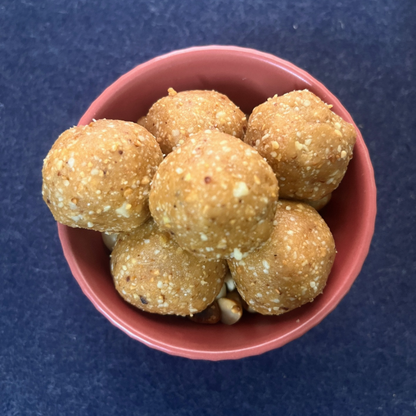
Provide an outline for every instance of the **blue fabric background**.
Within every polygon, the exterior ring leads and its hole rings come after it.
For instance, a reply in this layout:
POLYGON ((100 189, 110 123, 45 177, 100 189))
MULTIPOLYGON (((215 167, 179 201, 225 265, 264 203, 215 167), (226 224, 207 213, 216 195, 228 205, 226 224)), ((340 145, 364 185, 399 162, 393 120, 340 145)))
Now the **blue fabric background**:
POLYGON ((0 0, 0 164, 1 182, 0 215, 0 415, 289 415, 416 415, 416 252, 415 248, 416 114, 416 2, 412 0, 318 0, 138 1, 0 0), (173 357, 151 349, 129 338, 99 314, 77 286, 62 255, 55 223, 41 197, 41 163, 58 134, 74 124, 101 91, 129 69, 162 53, 192 45, 231 44, 259 49, 291 61, 322 81, 341 101, 359 125, 371 153, 378 187, 378 217, 370 254, 352 290, 330 316, 303 337, 275 351, 243 360, 212 363, 173 357))

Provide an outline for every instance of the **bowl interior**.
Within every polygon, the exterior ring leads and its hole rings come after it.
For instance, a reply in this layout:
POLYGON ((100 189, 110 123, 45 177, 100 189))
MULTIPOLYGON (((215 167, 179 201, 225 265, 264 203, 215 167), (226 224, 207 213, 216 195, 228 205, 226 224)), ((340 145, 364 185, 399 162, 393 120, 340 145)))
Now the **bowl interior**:
MULTIPOLYGON (((59 226, 59 232, 65 255, 74 275, 84 292, 94 304, 109 320, 128 334, 150 346, 172 354, 188 357, 214 360, 236 358, 257 354, 280 346, 296 338, 321 321, 338 303, 347 292, 358 274, 367 254, 373 232, 376 208, 374 176, 367 149, 357 128, 358 137, 353 160, 341 185, 334 193, 331 202, 322 212, 334 236, 338 253, 324 293, 312 303, 279 317, 270 317, 247 313, 238 324, 230 327, 225 325, 201 326, 179 317, 153 315, 139 311, 123 301, 114 288, 109 268, 108 252, 103 244, 99 233, 59 226)), ((107 118, 135 121, 146 112, 155 101, 166 94, 169 86, 178 91, 193 89, 214 89, 227 95, 246 113, 250 113, 253 108, 275 94, 281 94, 297 89, 307 88, 328 103, 333 104, 333 111, 353 124, 351 117, 334 96, 321 84, 306 73, 289 63, 270 55, 251 50, 233 47, 204 47, 175 52, 140 65, 122 77, 106 90, 91 106, 79 122, 85 125, 93 119, 107 118)))

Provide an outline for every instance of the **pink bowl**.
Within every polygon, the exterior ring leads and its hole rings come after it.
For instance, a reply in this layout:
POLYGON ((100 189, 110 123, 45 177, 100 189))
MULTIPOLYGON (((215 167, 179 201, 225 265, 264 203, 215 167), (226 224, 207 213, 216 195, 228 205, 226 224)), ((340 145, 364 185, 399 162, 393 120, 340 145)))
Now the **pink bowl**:
POLYGON ((346 294, 359 273, 367 255, 374 230, 376 211, 376 189, 373 170, 368 151, 361 135, 350 115, 337 99, 319 82, 307 73, 288 62, 271 55, 254 50, 230 46, 210 46, 192 48, 173 52, 151 60, 134 68, 111 85, 95 100, 79 122, 83 126, 95 119, 105 118, 135 121, 146 112, 155 101, 166 94, 168 88, 172 87, 178 91, 193 89, 214 89, 228 95, 246 114, 272 95, 307 88, 326 102, 333 105, 333 111, 355 126, 358 136, 353 160, 341 185, 334 193, 332 200, 322 213, 333 233, 338 252, 325 292, 312 303, 279 317, 270 317, 247 313, 240 322, 233 326, 221 325, 201 326, 179 317, 153 315, 139 311, 123 301, 114 288, 109 268, 108 252, 103 244, 99 233, 58 225, 59 235, 65 256, 73 274, 85 294, 100 312, 116 326, 133 338, 149 346, 171 354, 196 359, 215 360, 236 359, 262 353, 280 347, 304 334, 331 312, 346 294))

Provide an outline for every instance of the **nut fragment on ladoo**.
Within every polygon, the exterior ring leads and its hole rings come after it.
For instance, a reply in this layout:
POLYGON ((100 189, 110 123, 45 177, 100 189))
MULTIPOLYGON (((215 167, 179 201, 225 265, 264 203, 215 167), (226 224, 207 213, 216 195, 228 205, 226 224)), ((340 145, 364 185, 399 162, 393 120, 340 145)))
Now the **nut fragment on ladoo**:
POLYGON ((118 237, 118 233, 102 233, 102 238, 105 245, 108 249, 108 250, 112 251, 113 250, 116 243, 117 237, 118 237))
POLYGON ((221 323, 228 325, 232 325, 239 321, 242 316, 243 311, 242 307, 239 303, 234 300, 226 298, 222 298, 218 300, 218 304, 221 311, 221 323))
POLYGON ((214 302, 201 312, 200 312, 188 317, 190 320, 196 323, 203 324, 215 324, 219 322, 221 318, 221 312, 217 301, 214 301, 214 302))

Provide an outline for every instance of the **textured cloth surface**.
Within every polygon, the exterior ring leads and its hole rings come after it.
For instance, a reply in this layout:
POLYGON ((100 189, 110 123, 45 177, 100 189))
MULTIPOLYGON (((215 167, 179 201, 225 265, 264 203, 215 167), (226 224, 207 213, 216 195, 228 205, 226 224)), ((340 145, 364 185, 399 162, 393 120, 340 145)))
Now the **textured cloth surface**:
POLYGON ((0 162, 1 188, 0 211, 0 415, 8 415, 274 415, 416 415, 416 251, 415 247, 416 119, 416 2, 412 0, 352 0, 348 1, 302 0, 156 1, 64 0, 0 0, 0 162), (133 340, 110 324, 81 292, 66 263, 58 239, 56 225, 41 197, 41 163, 58 134, 75 123, 101 91, 129 69, 155 56, 184 47, 210 44, 231 44, 259 49, 289 60, 322 81, 342 102, 360 127, 372 156, 378 188, 378 215, 371 250, 362 271, 348 295, 324 321, 301 338, 277 350, 246 359, 214 363, 177 358, 149 348, 133 340))

